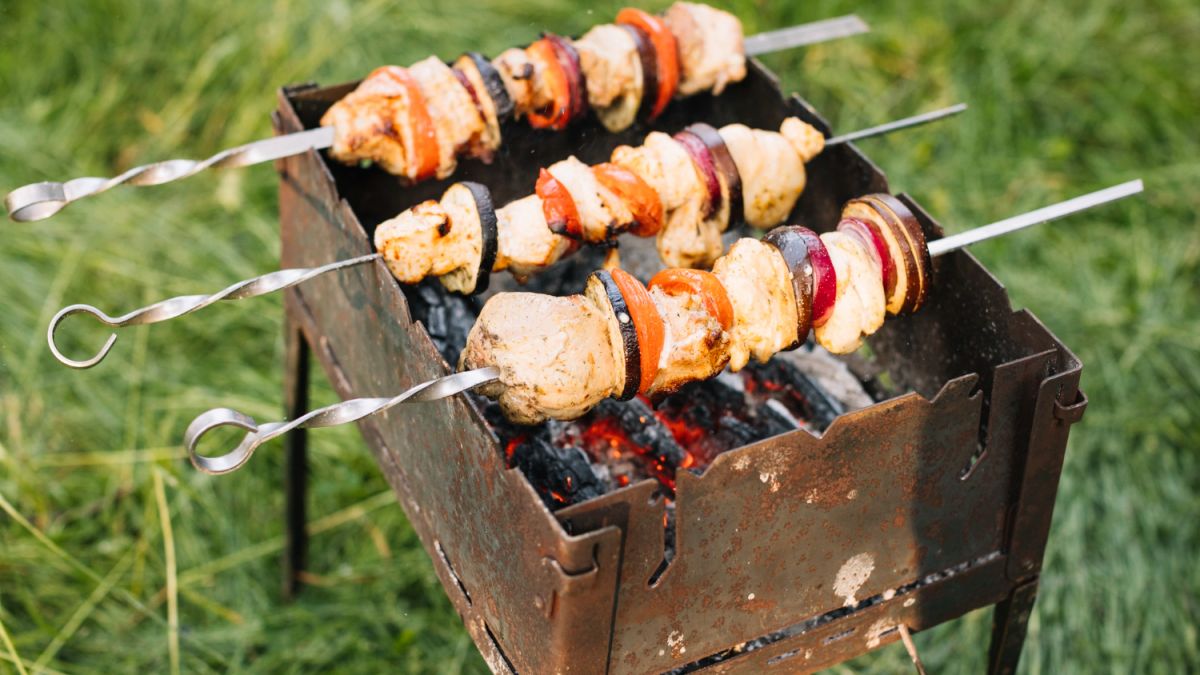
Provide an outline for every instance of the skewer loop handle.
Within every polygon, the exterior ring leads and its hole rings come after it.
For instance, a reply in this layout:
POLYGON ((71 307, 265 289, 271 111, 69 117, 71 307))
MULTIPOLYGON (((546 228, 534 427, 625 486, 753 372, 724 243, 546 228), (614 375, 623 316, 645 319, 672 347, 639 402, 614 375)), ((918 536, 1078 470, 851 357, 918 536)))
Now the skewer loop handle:
POLYGON ((230 408, 218 408, 207 411, 195 418, 186 431, 185 442, 192 463, 200 471, 213 475, 221 475, 237 470, 247 462, 259 446, 294 429, 329 427, 355 422, 363 418, 383 412, 401 403, 438 400, 499 380, 500 370, 494 366, 456 373, 421 383, 393 398, 363 398, 353 399, 314 410, 291 421, 258 424, 248 416, 230 408), (206 433, 223 426, 230 426, 246 430, 246 434, 236 448, 222 455, 210 456, 200 454, 196 448, 206 433))

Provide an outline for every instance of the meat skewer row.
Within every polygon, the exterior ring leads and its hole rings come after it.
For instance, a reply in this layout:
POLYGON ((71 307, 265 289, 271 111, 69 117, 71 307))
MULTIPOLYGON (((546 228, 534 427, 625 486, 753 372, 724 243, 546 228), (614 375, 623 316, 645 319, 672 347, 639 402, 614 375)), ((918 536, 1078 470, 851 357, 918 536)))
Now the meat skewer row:
MULTIPOLYGON (((713 258, 721 251, 719 233, 728 225, 730 214, 745 212, 754 223, 772 224, 761 207, 755 214, 740 205, 743 191, 786 216, 805 181, 801 159, 790 183, 799 183, 780 205, 771 192, 788 183, 754 179, 743 189, 740 173, 720 136, 727 131, 754 140, 744 151, 759 152, 772 141, 783 155, 791 143, 785 135, 730 125, 719 132, 706 125, 695 125, 675 136, 651 135, 660 148, 673 150, 674 166, 655 157, 649 148, 618 148, 655 171, 656 181, 675 196, 668 211, 658 193, 631 171, 611 163, 589 168, 573 158, 554 165, 564 167, 561 181, 548 171, 538 183, 538 193, 496 210, 487 187, 470 181, 452 185, 439 201, 427 201, 376 228, 376 242, 379 252, 310 269, 281 270, 238 282, 214 294, 171 298, 113 317, 89 304, 64 306, 51 320, 46 337, 55 359, 72 368, 86 369, 101 363, 117 340, 114 332, 94 356, 79 360, 66 357, 54 342, 58 327, 70 315, 85 313, 112 328, 157 323, 189 314, 221 300, 241 299, 279 291, 331 271, 384 259, 395 276, 404 283, 415 283, 435 273, 449 290, 466 294, 485 291, 492 271, 507 268, 520 278, 539 271, 586 242, 612 244, 625 229, 644 236, 673 232, 672 246, 687 246, 693 230, 716 226, 714 241, 698 240, 713 258), (590 199, 581 210, 573 195, 585 195, 590 199), (572 211, 575 224, 561 215, 572 211), (677 184, 691 185, 691 192, 677 188, 677 184), (618 219, 609 215, 612 209, 623 215, 618 219), (693 162, 694 171, 686 171, 688 161, 693 162), (612 220, 595 221, 596 214, 612 220), (712 206, 720 198, 722 207, 712 206)), ((823 140, 814 129, 794 119, 784 120, 785 130, 792 125, 811 144, 830 146, 931 122, 966 110, 961 104, 823 140)))
POLYGON ((705 91, 720 93, 724 87, 745 77, 745 57, 863 33, 870 29, 854 14, 743 37, 740 21, 728 13, 699 4, 677 2, 661 18, 629 7, 618 14, 616 24, 597 26, 575 42, 548 34, 525 49, 510 49, 491 61, 471 51, 449 65, 431 57, 410 67, 385 66, 372 72, 357 88, 328 109, 321 126, 229 148, 203 160, 175 159, 135 166, 112 178, 82 177, 63 182, 45 181, 21 186, 6 194, 5 206, 15 222, 46 219, 77 200, 123 185, 157 185, 189 177, 210 168, 242 167, 329 147, 333 158, 349 164, 374 163, 409 182, 450 175, 461 155, 488 161, 501 144, 501 124, 523 116, 533 127, 560 130, 592 109, 607 128, 618 132, 640 118, 653 120, 673 98, 705 91))
POLYGON ((435 275, 448 290, 469 295, 486 289, 489 273, 507 270, 522 280, 547 268, 585 244, 612 246, 625 231, 641 237, 655 236, 660 254, 669 265, 681 267, 709 267, 722 250, 721 235, 735 218, 764 229, 784 221, 806 185, 804 164, 822 150, 825 138, 818 130, 794 117, 786 119, 778 132, 751 129, 737 124, 718 129, 699 123, 673 136, 652 131, 640 147, 620 146, 612 152, 611 161, 590 167, 573 156, 540 170, 535 193, 494 209, 487 188, 474 183, 458 183, 447 189, 440 201, 426 201, 377 226, 373 242, 395 277, 402 283, 413 284, 435 275))
POLYGON ((345 163, 374 162, 385 170, 414 182, 435 176, 442 179, 454 173, 459 155, 488 160, 501 144, 501 121, 524 118, 534 128, 561 130, 593 110, 603 125, 614 132, 626 129, 638 119, 653 120, 661 114, 673 98, 708 91, 719 95, 727 85, 741 80, 747 75, 741 23, 734 15, 699 3, 676 2, 660 17, 630 7, 619 11, 615 24, 596 25, 576 41, 548 33, 524 49, 511 48, 490 61, 477 53, 468 53, 449 65, 432 56, 409 67, 385 66, 374 70, 355 90, 333 105, 320 122, 335 129, 330 156, 345 163))
MULTIPOLYGON (((573 156, 542 169, 533 194, 496 209, 485 187, 471 183, 454 184, 439 201, 428 200, 377 226, 373 242, 394 275, 402 283, 414 284, 436 275, 447 289, 464 294, 486 291, 489 273, 507 270, 520 280, 546 269, 584 244, 614 246, 622 233, 655 238, 662 259, 672 267, 710 268, 722 249, 721 235, 732 223, 743 222, 763 230, 783 223, 806 186, 805 164, 827 147, 822 132, 796 118, 787 118, 776 132, 732 124, 719 128, 697 123, 674 135, 652 131, 640 147, 620 146, 613 151, 610 161, 589 167, 573 156)), ((926 123, 965 110, 962 104, 828 140, 833 144, 926 123)))
POLYGON ((851 353, 883 324, 886 314, 912 313, 920 308, 929 290, 932 268, 924 236, 916 216, 899 200, 887 194, 868 195, 847 203, 837 230, 820 235, 799 226, 778 227, 761 240, 746 238, 737 241, 709 272, 675 267, 658 273, 645 286, 621 269, 593 273, 582 296, 556 297, 532 293, 501 293, 487 301, 467 339, 460 363, 462 369, 498 367, 500 380, 479 390, 497 398, 505 415, 514 423, 533 424, 549 419, 575 419, 609 396, 624 400, 640 394, 653 398, 673 392, 686 383, 713 377, 727 367, 738 372, 752 359, 765 362, 777 352, 799 346, 812 330, 817 343, 834 353, 851 353))
MULTIPOLYGON (((423 382, 392 398, 357 398, 316 409, 289 421, 259 424, 247 415, 228 408, 211 409, 195 418, 186 431, 185 443, 194 466, 207 474, 225 474, 241 468, 261 444, 295 429, 334 426, 354 422, 404 403, 440 400, 473 388, 498 399, 509 418, 522 421, 578 416, 607 396, 629 398, 639 391, 653 395, 718 373, 721 360, 738 369, 752 356, 761 360, 802 340, 812 325, 818 341, 836 351, 850 350, 849 335, 856 342, 881 324, 880 302, 885 312, 915 311, 926 297, 931 272, 930 259, 973 244, 1141 193, 1142 180, 1134 180, 931 242, 927 246, 904 205, 885 195, 868 196, 848 203, 837 231, 821 235, 796 227, 784 228, 765 242, 743 238, 711 273, 675 269, 656 274, 647 287, 619 271, 593 274, 583 295, 559 298, 527 293, 499 294, 485 305, 460 360, 463 371, 423 382), (235 450, 218 456, 201 455, 197 449, 205 433, 224 426, 236 426, 247 432, 235 450), (755 310, 760 293, 778 315, 755 310), (886 260, 894 267, 890 281, 886 260)), ((290 272, 313 275, 323 268, 290 272)))

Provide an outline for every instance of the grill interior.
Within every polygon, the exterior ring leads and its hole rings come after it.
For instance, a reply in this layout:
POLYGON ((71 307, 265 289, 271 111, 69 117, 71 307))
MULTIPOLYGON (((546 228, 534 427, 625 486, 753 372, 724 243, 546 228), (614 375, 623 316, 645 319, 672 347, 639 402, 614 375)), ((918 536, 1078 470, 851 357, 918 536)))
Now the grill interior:
MULTIPOLYGON (((890 320, 860 353, 842 361, 802 348, 740 373, 693 385, 652 408, 643 401, 607 403, 577 422, 515 428, 502 421, 488 401, 460 396, 422 408, 400 408, 359 425, 481 652, 496 672, 665 672, 679 669, 753 673, 823 668, 896 639, 898 621, 918 631, 1007 598, 1030 603, 1046 539, 1069 421, 1079 416, 1078 361, 1030 313, 1012 311, 1003 287, 967 253, 958 252, 935 261, 935 287, 921 313, 890 320)), ((483 300, 447 296, 436 283, 401 288, 379 264, 312 281, 287 293, 287 313, 343 398, 388 395, 450 370, 483 300)), ((305 267, 366 253, 377 223, 445 189, 446 182, 406 188, 382 172, 330 164, 314 153, 281 162, 282 266, 305 267)), ((601 161, 618 143, 637 143, 650 129, 636 128, 615 137, 585 124, 561 136, 510 126, 504 151, 490 167, 468 161, 456 177, 488 184, 499 204, 529 193, 539 168, 573 153, 588 162, 601 161)), ((772 76, 755 63, 748 78, 718 98, 702 96, 678 104, 655 127, 672 133, 695 121, 773 127, 790 114, 829 130, 804 101, 782 97, 772 76)), ((822 232, 833 226, 846 199, 888 189, 883 174, 851 145, 832 148, 809 165, 809 185, 789 220, 822 232)), ((354 85, 285 91, 276 125, 283 131, 314 126, 325 108, 354 85)), ((526 290, 577 294, 602 255, 592 251, 532 279, 526 290)), ((645 279, 659 265, 649 242, 622 244, 623 265, 645 279)), ((930 239, 942 232, 918 205, 908 200, 930 239)), ((517 288, 507 275, 496 276, 492 293, 517 288)))

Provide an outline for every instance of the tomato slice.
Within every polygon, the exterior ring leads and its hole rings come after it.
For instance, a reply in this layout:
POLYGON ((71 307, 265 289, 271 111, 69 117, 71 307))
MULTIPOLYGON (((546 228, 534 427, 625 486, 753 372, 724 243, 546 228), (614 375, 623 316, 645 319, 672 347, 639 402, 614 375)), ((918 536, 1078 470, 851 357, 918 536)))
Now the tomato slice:
POLYGON ((611 275, 622 295, 629 311, 637 334, 640 357, 641 377, 638 393, 645 393, 653 382, 657 374, 659 360, 663 347, 665 330, 663 321, 646 287, 633 276, 620 269, 613 269, 611 275))
POLYGON ((408 120, 411 126, 414 146, 408 159, 415 170, 413 180, 420 181, 433 176, 436 172, 440 162, 439 151, 435 126, 430 115, 423 95, 415 79, 407 69, 396 66, 384 66, 375 70, 371 75, 382 74, 402 86, 406 92, 408 101, 408 120))
POLYGON ((575 239, 582 238, 581 222, 577 207, 572 196, 563 184, 556 179, 548 170, 541 168, 539 172, 539 176, 536 186, 536 194, 542 201, 543 212, 550 229, 557 234, 568 236, 575 239))
POLYGON ((734 316, 733 309, 725 288, 718 277, 709 272, 693 269, 673 268, 660 271, 651 279, 647 287, 652 288, 658 287, 668 294, 689 293, 699 298, 710 315, 717 319, 724 330, 732 328, 734 316))
POLYGON ((649 116, 652 121, 661 114, 675 94, 679 79, 679 60, 676 39, 663 20, 642 10, 634 8, 624 8, 617 14, 616 23, 634 26, 645 32, 649 37, 656 53, 658 91, 657 98, 649 116))
POLYGON ((603 163, 592 167, 593 174, 601 185, 612 192, 625 203, 632 213, 635 220, 635 226, 630 230, 635 236, 648 237, 656 235, 663 225, 664 213, 662 202, 656 190, 635 173, 612 163, 603 163))
POLYGON ((571 100, 571 91, 570 82, 553 43, 550 39, 543 38, 530 45, 526 50, 530 58, 541 64, 543 76, 552 96, 552 103, 547 110, 530 112, 527 117, 531 126, 541 129, 545 128, 560 130, 565 129, 570 118, 571 100))

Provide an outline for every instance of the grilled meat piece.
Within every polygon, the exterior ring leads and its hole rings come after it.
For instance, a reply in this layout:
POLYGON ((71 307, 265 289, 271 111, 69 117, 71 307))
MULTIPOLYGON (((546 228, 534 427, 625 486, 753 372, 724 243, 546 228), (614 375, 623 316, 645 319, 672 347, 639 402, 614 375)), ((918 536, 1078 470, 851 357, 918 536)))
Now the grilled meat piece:
MULTIPOLYGON (((783 223, 806 186, 805 160, 789 137, 772 131, 753 129, 740 124, 732 124, 721 128, 719 132, 735 162, 741 179, 745 221, 752 226, 765 229, 783 223)), ((782 128, 789 130, 792 138, 807 134, 803 127, 810 126, 790 117, 782 128)))
POLYGON ((469 335, 460 360, 460 369, 496 366, 501 370, 500 381, 479 390, 483 394, 497 399, 506 417, 517 424, 536 424, 548 419, 576 419, 607 397, 620 393, 625 384, 624 363, 620 348, 613 348, 622 338, 611 334, 616 320, 607 301, 597 302, 588 296, 576 295, 562 298, 532 293, 499 293, 486 303, 469 335))
POLYGON ((677 95, 686 96, 709 90, 719 95, 728 84, 745 79, 746 73, 742 26, 739 20, 731 14, 705 5, 687 2, 675 2, 666 12, 665 21, 676 38, 680 60, 680 80, 677 95))
POLYGON ((586 78, 589 103, 602 123, 609 131, 618 132, 627 128, 633 124, 643 95, 644 81, 639 55, 634 41, 627 30, 613 24, 600 24, 583 35, 574 45, 579 54, 582 68, 586 78))
POLYGON ((519 281, 554 264, 574 246, 572 241, 551 231, 546 222, 541 199, 534 194, 509 204, 497 210, 499 245, 494 271, 509 270, 519 281))
POLYGON ((756 239, 744 238, 737 241, 726 255, 717 260, 712 271, 724 285, 734 312, 734 323, 731 329, 730 368, 735 372, 744 367, 752 357, 764 363, 776 353, 797 343, 798 324, 796 304, 789 271, 786 262, 777 249, 756 239))
POLYGON ((709 313, 701 299, 689 293, 670 294, 658 287, 650 289, 650 294, 665 325, 663 348, 659 362, 659 371, 646 394, 653 396, 670 394, 689 382, 707 379, 722 371, 729 360, 729 334, 724 331, 716 317, 709 313))
POLYGON ((410 163, 405 149, 412 146, 412 132, 408 120, 408 93, 404 87, 383 73, 380 69, 368 76, 356 89, 333 105, 321 118, 322 126, 333 126, 335 131, 334 145, 329 150, 330 156, 339 161, 351 164, 366 160, 373 161, 390 173, 408 177, 410 163))

